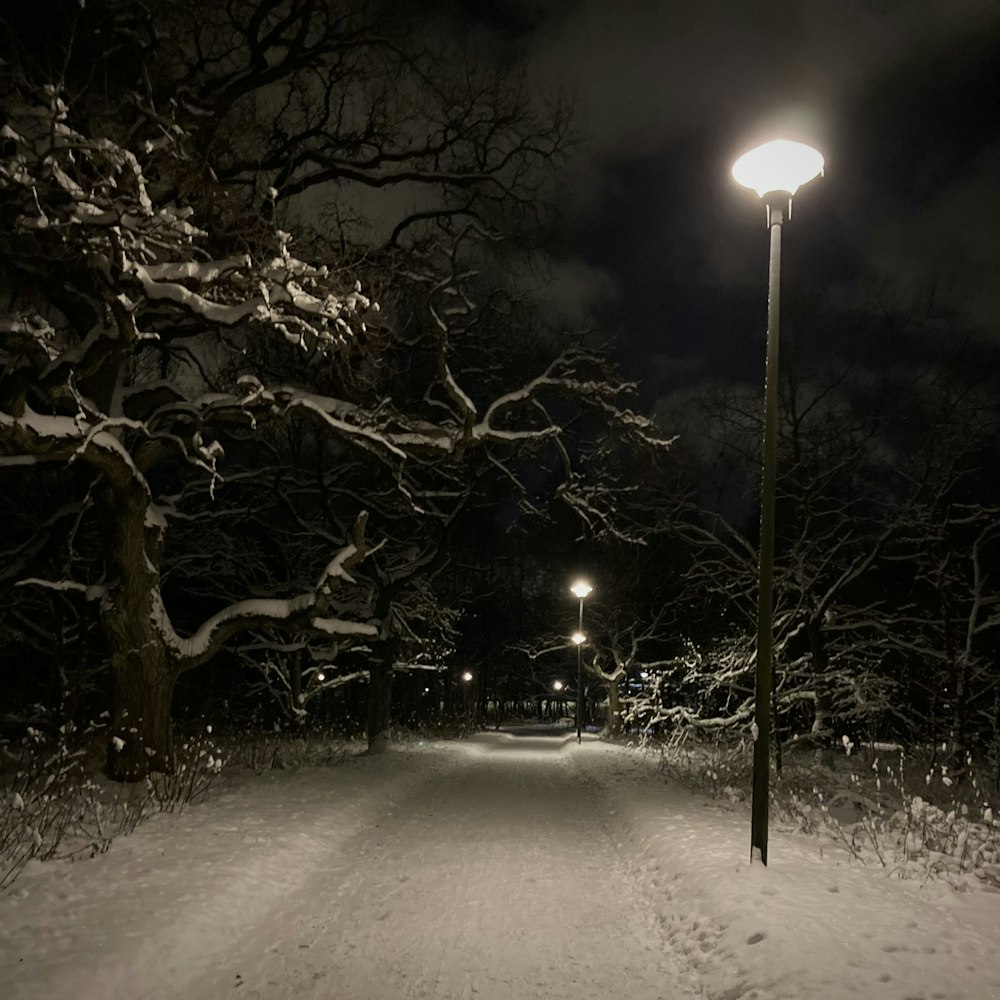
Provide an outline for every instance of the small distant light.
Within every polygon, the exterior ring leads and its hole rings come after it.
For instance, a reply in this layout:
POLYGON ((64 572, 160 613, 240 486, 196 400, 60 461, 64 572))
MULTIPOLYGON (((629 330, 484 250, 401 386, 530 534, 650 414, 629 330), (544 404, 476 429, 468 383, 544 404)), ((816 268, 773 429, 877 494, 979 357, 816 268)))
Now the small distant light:
POLYGON ((322 671, 317 674, 317 679, 321 682, 325 680, 325 675, 322 671))
POLYGON ((553 684, 553 689, 558 692, 562 690, 564 686, 563 682, 560 680, 556 680, 553 684))
POLYGON ((571 639, 573 643, 577 645, 581 645, 586 642, 587 638, 585 634, 579 631, 572 633, 571 639))
POLYGON ((462 674, 462 679, 464 682, 468 682, 472 681, 473 677, 473 673, 467 671, 462 674))
POLYGON ((592 591, 592 586, 586 580, 578 580, 570 588, 572 593, 578 598, 582 600, 588 596, 592 591))

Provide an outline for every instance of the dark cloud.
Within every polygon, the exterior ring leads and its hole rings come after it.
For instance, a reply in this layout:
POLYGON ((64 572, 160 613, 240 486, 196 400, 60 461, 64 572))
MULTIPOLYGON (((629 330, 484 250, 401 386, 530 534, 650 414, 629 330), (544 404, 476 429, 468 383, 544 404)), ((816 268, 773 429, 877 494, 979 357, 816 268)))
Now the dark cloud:
POLYGON ((617 0, 557 0, 547 3, 525 1, 490 5, 491 15, 477 22, 498 45, 515 47, 528 57, 536 86, 570 90, 588 138, 574 162, 565 200, 576 225, 574 245, 590 270, 606 272, 619 294, 604 311, 605 322, 618 330, 632 365, 660 390, 687 379, 758 374, 767 250, 762 211, 754 195, 733 184, 728 168, 737 154, 775 130, 812 141, 827 155, 827 177, 801 192, 786 237, 786 281, 821 289, 831 302, 856 305, 874 281, 903 308, 918 300, 957 313, 968 325, 996 326, 999 209, 1000 139, 1000 7, 992 0, 879 0, 734 3, 729 0, 617 0))
MULTIPOLYGON (((895 68, 933 52, 968 43, 996 24, 1000 13, 989 0, 904 0, 896 3, 811 0, 735 4, 728 0, 675 0, 671 2, 585 0, 549 4, 549 14, 524 42, 533 57, 537 79, 568 86, 578 95, 598 152, 657 148, 665 137, 708 129, 726 135, 734 150, 753 141, 757 130, 782 117, 816 132, 825 131, 840 108, 850 107, 856 97, 895 68)), ((546 6, 529 4, 507 5, 524 10, 546 6)))

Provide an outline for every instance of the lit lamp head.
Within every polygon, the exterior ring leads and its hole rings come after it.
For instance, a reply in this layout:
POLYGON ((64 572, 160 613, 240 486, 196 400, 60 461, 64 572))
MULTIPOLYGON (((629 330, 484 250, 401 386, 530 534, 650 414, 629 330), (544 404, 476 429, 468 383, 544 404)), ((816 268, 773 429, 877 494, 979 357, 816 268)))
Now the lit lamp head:
POLYGON ((816 149, 804 143, 788 140, 775 140, 757 147, 742 155, 733 165, 732 175, 740 185, 754 189, 764 201, 768 212, 768 225, 770 226, 772 209, 783 209, 787 203, 787 217, 790 218, 792 197, 802 185, 822 174, 824 169, 824 158, 816 149))
POLYGON ((564 686, 563 682, 561 680, 557 680, 553 682, 553 689, 557 692, 561 691, 564 686))
POLYGON ((462 680, 467 683, 473 681, 473 675, 470 671, 465 671, 462 675, 462 680))
POLYGON ((579 631, 577 631, 572 634, 571 639, 573 643, 579 646, 586 642, 586 635, 579 631))
POLYGON ((578 599, 583 600, 592 592, 592 587, 586 580, 578 580, 570 587, 571 591, 578 599))

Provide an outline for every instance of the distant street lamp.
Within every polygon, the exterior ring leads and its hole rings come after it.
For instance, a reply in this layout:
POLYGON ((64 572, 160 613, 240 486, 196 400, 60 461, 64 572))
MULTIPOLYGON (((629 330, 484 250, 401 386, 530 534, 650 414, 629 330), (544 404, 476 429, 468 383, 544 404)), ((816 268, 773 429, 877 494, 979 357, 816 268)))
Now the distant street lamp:
POLYGON ((561 692, 565 686, 561 680, 555 680, 553 683, 553 690, 557 692, 561 692))
POLYGON ((751 859, 756 849, 763 864, 767 863, 768 807, 770 752, 770 713, 772 653, 774 518, 776 471, 781 227, 786 218, 790 219, 792 199, 798 188, 823 172, 824 159, 818 151, 802 143, 776 139, 751 150, 737 160, 732 169, 733 178, 742 185, 754 189, 765 203, 770 237, 768 308, 758 592, 758 622, 755 697, 752 810, 751 829, 751 859))
POLYGON ((589 582, 581 579, 575 582, 571 587, 571 592, 579 599, 579 608, 578 631, 571 637, 577 648, 577 691, 576 714, 576 727, 578 743, 582 742, 582 710, 583 688, 582 659, 582 644, 587 640, 583 632, 583 609, 584 601, 593 589, 589 582))
POLYGON ((466 719, 470 719, 472 714, 472 700, 473 690, 470 683, 473 681, 473 673, 467 670, 461 674, 463 697, 463 711, 466 719))

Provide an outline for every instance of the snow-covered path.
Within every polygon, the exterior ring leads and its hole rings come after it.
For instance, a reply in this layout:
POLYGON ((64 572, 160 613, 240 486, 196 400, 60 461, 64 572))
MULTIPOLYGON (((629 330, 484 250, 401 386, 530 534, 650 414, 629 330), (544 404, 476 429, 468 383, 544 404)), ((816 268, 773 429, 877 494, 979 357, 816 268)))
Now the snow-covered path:
POLYGON ((883 869, 863 869, 815 837, 772 829, 769 867, 747 864, 749 820, 745 803, 708 800, 665 782, 648 758, 598 741, 528 732, 483 734, 464 742, 417 745, 331 767, 245 777, 211 801, 179 816, 158 816, 93 861, 32 865, 0 900, 0 996, 5 1000, 280 1000, 561 1000, 686 1000, 1000 1000, 1000 895, 975 885, 893 880, 883 869))
MULTIPOLYGON (((48 948, 12 969, 15 992, 6 998, 112 1000, 116 997, 285 998, 484 1000, 599 1000, 611 997, 681 998, 698 994, 686 988, 641 885, 630 875, 607 825, 608 811, 565 752, 571 736, 480 734, 458 751, 440 746, 437 753, 400 756, 352 762, 351 769, 368 773, 353 823, 345 821, 334 769, 329 796, 297 801, 285 819, 298 838, 229 818, 201 829, 201 837, 231 836, 232 853, 192 867, 183 861, 187 839, 194 859, 205 854, 193 824, 172 845, 183 857, 136 873, 129 895, 75 899, 73 920, 49 931, 48 948), (183 869, 190 880, 178 901, 170 900, 183 869), (62 949, 75 964, 58 961, 62 949)), ((93 867, 122 862, 121 844, 93 867)), ((275 824, 283 823, 271 804, 265 810, 275 824)))
POLYGON ((310 881, 308 894, 291 897, 219 969, 207 994, 216 996, 240 974, 250 996, 284 997, 315 996, 376 1000, 387 998, 570 998, 604 1000, 610 996, 674 997, 685 994, 663 988, 670 972, 662 958, 663 942, 645 904, 630 885, 592 802, 592 794, 565 765, 561 740, 522 740, 505 753, 497 753, 500 737, 481 736, 478 745, 494 751, 466 758, 462 767, 415 784, 378 818, 342 845, 344 861, 310 881), (282 942, 274 942, 276 928, 281 928, 282 942))

